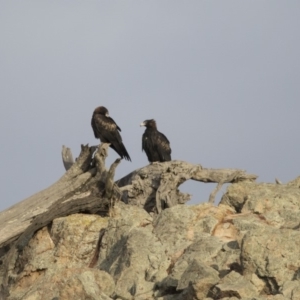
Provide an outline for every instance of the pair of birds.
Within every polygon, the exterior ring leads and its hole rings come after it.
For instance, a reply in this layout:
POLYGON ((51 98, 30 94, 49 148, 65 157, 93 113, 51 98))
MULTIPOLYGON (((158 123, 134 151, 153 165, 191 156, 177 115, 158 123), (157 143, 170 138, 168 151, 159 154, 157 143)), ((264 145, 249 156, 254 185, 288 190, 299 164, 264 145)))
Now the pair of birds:
MULTIPOLYGON (((94 132, 95 138, 99 138, 102 143, 110 143, 110 147, 116 151, 120 156, 120 157, 125 159, 131 161, 131 159, 122 141, 120 133, 121 129, 109 115, 108 110, 104 106, 100 106, 94 110, 91 122, 92 127, 94 132)), ((145 125, 146 129, 142 137, 142 149, 146 154, 148 158, 149 162, 162 162, 171 160, 171 152, 170 143, 166 136, 157 130, 156 121, 152 119, 150 120, 146 120, 139 125, 144 127, 145 125)))

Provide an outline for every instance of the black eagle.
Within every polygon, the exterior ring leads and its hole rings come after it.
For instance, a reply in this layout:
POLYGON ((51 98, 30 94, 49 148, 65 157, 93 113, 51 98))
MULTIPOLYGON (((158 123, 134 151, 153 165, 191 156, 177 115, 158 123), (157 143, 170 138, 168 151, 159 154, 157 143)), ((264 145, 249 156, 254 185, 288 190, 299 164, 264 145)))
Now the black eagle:
POLYGON ((144 150, 148 158, 149 162, 163 162, 171 160, 171 152, 170 143, 166 136, 162 133, 157 130, 156 122, 153 118, 149 120, 145 120, 145 121, 139 125, 144 127, 145 125, 146 129, 142 137, 142 150, 144 150))
POLYGON ((118 132, 122 130, 120 128, 110 116, 109 118, 109 112, 104 106, 100 106, 94 110, 91 122, 92 127, 94 132, 95 138, 99 138, 102 143, 110 143, 110 147, 116 151, 120 156, 120 157, 125 159, 131 161, 131 159, 122 141, 120 133, 118 132))

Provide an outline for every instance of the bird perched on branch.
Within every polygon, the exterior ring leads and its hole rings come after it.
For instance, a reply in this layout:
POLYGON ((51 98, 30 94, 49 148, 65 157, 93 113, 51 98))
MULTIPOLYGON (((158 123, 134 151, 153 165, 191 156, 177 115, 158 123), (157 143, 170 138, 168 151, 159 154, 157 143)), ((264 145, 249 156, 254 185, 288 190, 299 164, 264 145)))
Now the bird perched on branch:
POLYGON ((144 150, 148 158, 149 162, 163 162, 171 160, 171 152, 170 143, 166 136, 162 133, 157 130, 156 122, 153 118, 149 120, 146 120, 139 125, 144 127, 145 125, 146 129, 142 137, 142 150, 144 150))
POLYGON ((110 143, 110 147, 116 151, 120 156, 120 157, 125 159, 131 161, 131 159, 122 141, 120 133, 121 129, 109 115, 108 110, 104 106, 100 106, 95 109, 93 113, 91 124, 94 132, 95 138, 99 138, 102 143, 110 143))

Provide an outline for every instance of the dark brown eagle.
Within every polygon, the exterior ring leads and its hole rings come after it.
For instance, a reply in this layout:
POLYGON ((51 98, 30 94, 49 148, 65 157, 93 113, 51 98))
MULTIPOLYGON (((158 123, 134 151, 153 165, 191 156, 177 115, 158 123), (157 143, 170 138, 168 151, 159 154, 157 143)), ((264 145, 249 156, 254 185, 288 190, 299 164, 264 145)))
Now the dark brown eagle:
POLYGON ((171 152, 170 143, 166 136, 162 133, 157 130, 156 121, 152 119, 149 120, 145 120, 145 121, 139 125, 144 127, 145 125, 146 129, 142 137, 142 150, 144 150, 148 158, 149 162, 163 162, 171 160, 171 152))
POLYGON ((99 138, 102 143, 110 143, 110 147, 116 151, 120 156, 120 157, 125 159, 131 161, 131 159, 122 141, 120 133, 118 132, 122 130, 120 128, 110 116, 109 118, 109 112, 105 107, 101 106, 95 109, 93 113, 91 124, 94 132, 95 138, 99 138))

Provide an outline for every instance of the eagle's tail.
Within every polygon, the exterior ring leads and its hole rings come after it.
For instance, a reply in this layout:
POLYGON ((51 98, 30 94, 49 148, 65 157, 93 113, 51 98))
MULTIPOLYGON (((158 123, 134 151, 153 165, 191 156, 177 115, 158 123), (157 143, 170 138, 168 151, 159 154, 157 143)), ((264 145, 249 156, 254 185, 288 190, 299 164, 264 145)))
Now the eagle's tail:
POLYGON ((131 159, 123 143, 118 143, 120 144, 116 145, 111 144, 110 147, 114 149, 120 156, 121 158, 125 158, 126 160, 131 161, 131 159))
POLYGON ((131 161, 131 159, 123 143, 120 145, 121 147, 122 156, 121 154, 122 159, 124 157, 126 160, 131 161))

